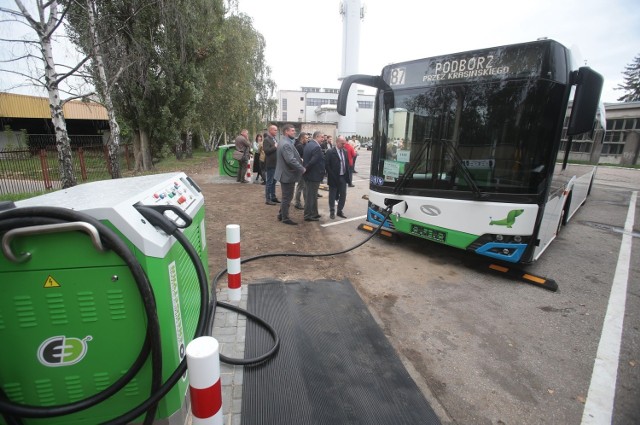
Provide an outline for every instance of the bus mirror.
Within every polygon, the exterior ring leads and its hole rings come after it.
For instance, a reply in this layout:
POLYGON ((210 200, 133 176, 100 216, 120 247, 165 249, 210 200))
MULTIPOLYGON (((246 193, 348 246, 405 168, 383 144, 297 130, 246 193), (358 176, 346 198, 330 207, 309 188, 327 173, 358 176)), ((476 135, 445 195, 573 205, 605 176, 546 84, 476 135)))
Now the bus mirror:
POLYGON ((603 77, 598 73, 587 67, 581 67, 578 71, 577 78, 576 89, 567 131, 567 135, 572 136, 592 131, 593 129, 603 84, 603 77))
POLYGON ((381 89, 389 89, 389 87, 385 81, 379 76, 373 76, 357 74, 344 78, 342 82, 337 101, 337 112, 344 117, 346 114, 346 108, 349 91, 352 84, 359 84, 381 89))

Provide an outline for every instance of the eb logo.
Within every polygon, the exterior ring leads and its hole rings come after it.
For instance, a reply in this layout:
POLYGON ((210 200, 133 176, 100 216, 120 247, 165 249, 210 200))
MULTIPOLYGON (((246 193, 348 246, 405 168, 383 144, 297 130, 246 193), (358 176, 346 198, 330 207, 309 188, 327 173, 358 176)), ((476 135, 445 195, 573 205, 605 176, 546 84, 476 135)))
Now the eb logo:
POLYGON ((51 367, 65 366, 72 365, 81 361, 87 352, 87 342, 92 340, 92 336, 88 336, 83 339, 75 338, 70 338, 63 336, 55 336, 44 341, 40 346, 38 350, 38 359, 43 365, 51 367))

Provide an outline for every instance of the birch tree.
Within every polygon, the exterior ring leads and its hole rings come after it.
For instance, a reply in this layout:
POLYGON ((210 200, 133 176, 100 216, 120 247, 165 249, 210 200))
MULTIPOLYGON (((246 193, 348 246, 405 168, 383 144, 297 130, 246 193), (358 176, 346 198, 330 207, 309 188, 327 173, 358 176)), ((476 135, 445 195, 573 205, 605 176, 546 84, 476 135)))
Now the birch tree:
POLYGON ((110 136, 108 147, 111 177, 115 179, 121 177, 118 152, 120 144, 120 128, 117 121, 111 94, 112 83, 118 80, 116 75, 115 81, 110 82, 107 77, 102 53, 101 38, 98 31, 96 19, 97 11, 96 0, 86 0, 86 10, 88 18, 90 38, 95 66, 101 86, 104 87, 103 96, 103 101, 109 117, 110 136))
MULTIPOLYGON (((73 169, 73 164, 71 146, 63 111, 63 101, 60 95, 59 85, 64 80, 75 73, 86 62, 87 58, 81 61, 67 72, 63 74, 57 73, 57 66, 54 59, 52 43, 54 35, 59 29, 66 13, 66 7, 60 7, 58 0, 43 1, 39 0, 34 3, 38 16, 33 16, 20 0, 14 0, 19 11, 0 7, 0 11, 11 17, 17 22, 24 23, 34 31, 37 37, 37 41, 12 40, 2 40, 12 42, 20 42, 38 46, 43 64, 43 81, 36 78, 31 77, 32 81, 40 82, 46 89, 48 96, 52 121, 55 132, 61 183, 63 188, 67 188, 77 184, 73 169)), ((19 59, 28 59, 32 55, 26 55, 19 59)))

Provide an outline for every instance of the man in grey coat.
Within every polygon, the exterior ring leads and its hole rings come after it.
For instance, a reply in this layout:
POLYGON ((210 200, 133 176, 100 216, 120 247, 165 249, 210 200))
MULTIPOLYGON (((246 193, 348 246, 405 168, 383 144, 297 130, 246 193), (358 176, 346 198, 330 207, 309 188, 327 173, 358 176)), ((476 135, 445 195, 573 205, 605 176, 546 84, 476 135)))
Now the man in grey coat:
POLYGON ((242 152, 242 159, 238 160, 239 164, 238 172, 237 177, 237 182, 242 183, 247 183, 245 176, 247 168, 251 153, 251 145, 248 140, 248 130, 244 128, 236 138, 235 143, 236 151, 242 152))
POLYGON ((294 225, 298 224, 289 218, 289 209, 293 196, 296 183, 304 173, 306 171, 302 164, 300 156, 294 145, 295 129, 293 125, 289 124, 285 124, 282 129, 283 137, 277 147, 277 160, 274 178, 280 182, 281 190, 281 201, 280 212, 278 216, 278 220, 285 224, 294 225))

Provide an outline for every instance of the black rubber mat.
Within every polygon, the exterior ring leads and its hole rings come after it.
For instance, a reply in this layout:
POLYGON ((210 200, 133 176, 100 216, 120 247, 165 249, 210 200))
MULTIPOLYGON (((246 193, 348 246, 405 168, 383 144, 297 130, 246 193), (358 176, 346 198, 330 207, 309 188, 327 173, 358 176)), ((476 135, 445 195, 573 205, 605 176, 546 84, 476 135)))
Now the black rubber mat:
MULTIPOLYGON (((352 286, 350 282, 317 281, 313 282, 273 282, 249 285, 248 310, 262 317, 276 329, 281 339, 281 347, 276 357, 261 366, 244 368, 242 410, 242 425, 296 424, 332 425, 343 424, 382 425, 411 424, 440 424, 439 420, 406 370, 394 350, 352 286)), ((244 356, 248 358, 264 353, 272 344, 269 335, 248 320, 244 356)))

